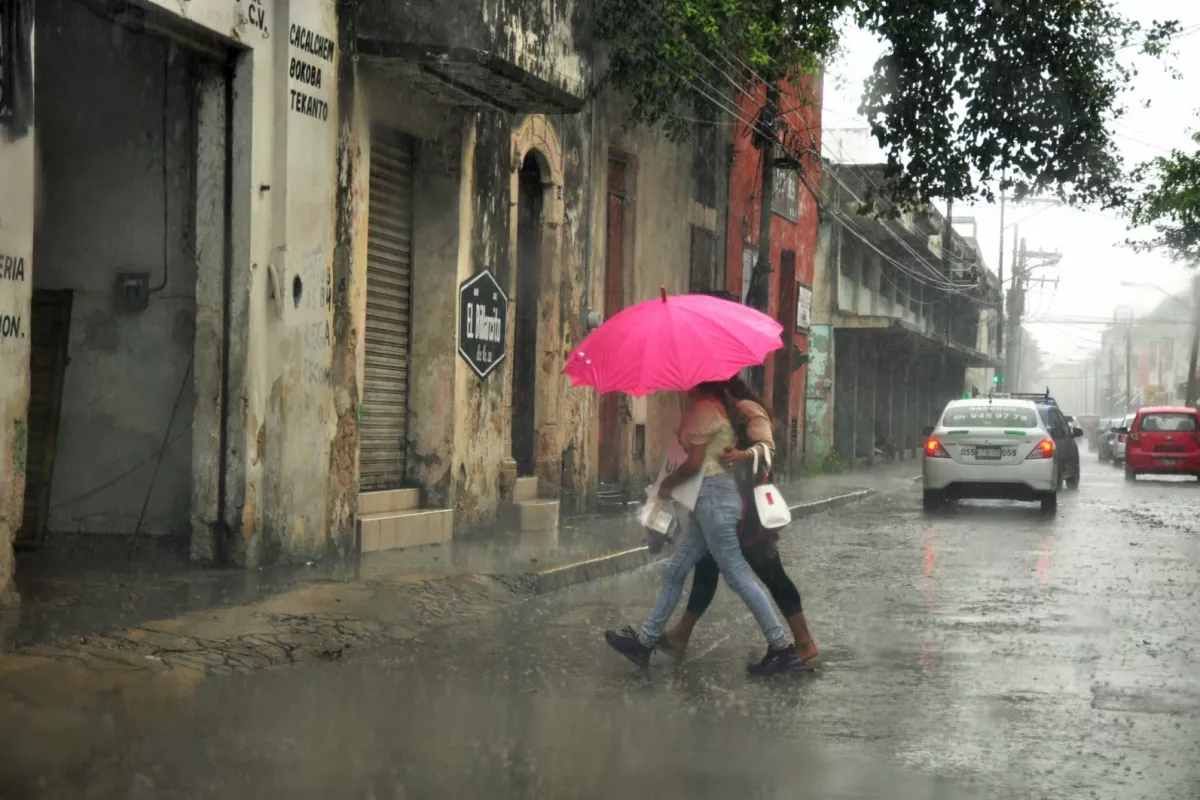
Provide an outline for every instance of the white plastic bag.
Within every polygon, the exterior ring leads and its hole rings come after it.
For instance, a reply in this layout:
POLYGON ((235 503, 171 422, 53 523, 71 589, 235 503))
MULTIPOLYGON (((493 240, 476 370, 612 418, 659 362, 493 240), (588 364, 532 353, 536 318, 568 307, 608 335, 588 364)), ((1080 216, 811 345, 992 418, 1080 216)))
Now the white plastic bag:
MULTIPOLYGON (((767 530, 776 530, 790 524, 792 517, 790 508, 773 482, 767 482, 755 486, 753 492, 755 504, 761 526, 767 530)), ((771 457, 769 448, 763 447, 767 475, 769 475, 771 464, 771 457)), ((758 447, 754 448, 753 474, 756 480, 758 473, 758 447)))
POLYGON ((648 500, 639 513, 639 520, 646 529, 647 545, 649 551, 652 555, 660 552, 666 543, 673 540, 675 533, 680 528, 673 501, 667 500, 661 500, 655 495, 648 500))

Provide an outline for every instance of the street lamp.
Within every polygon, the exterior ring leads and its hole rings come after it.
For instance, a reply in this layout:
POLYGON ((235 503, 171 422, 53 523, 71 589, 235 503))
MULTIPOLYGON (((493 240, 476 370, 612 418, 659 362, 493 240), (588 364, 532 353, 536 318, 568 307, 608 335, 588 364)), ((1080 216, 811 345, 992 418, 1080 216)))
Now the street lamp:
POLYGON ((1166 296, 1193 315, 1193 333, 1189 357, 1189 365, 1186 385, 1185 406, 1194 407, 1197 401, 1197 385, 1196 376, 1198 356, 1200 356, 1200 274, 1193 277, 1193 298, 1191 304, 1185 303, 1174 294, 1159 286, 1152 284, 1128 281, 1123 281, 1119 284, 1123 287, 1151 288, 1166 296))

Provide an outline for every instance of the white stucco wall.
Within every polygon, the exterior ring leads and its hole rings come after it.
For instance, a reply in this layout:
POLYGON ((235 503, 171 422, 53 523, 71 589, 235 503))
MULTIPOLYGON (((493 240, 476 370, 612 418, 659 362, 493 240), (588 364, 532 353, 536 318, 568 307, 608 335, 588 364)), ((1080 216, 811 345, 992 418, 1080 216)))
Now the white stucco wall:
MULTIPOLYGON (((208 85, 181 80, 172 90, 181 102, 197 85, 201 96, 201 160, 212 168, 197 176, 195 211, 190 207, 194 187, 187 186, 187 214, 170 211, 169 233, 177 235, 189 214, 196 214, 196 237, 211 249, 172 264, 168 289, 141 316, 119 321, 114 352, 94 347, 79 351, 97 359, 85 373, 85 363, 74 363, 72 403, 85 403, 79 389, 99 390, 107 403, 117 398, 106 386, 123 370, 126 383, 140 376, 155 384, 124 402, 147 438, 156 438, 165 429, 165 411, 156 398, 172 383, 179 390, 195 324, 195 386, 190 387, 206 429, 173 442, 166 464, 173 477, 159 490, 165 499, 157 531, 186 529, 190 510, 194 558, 211 561, 223 548, 235 564, 295 561, 326 553, 330 444, 336 424, 334 392, 328 377, 333 347, 326 332, 330 324, 337 191, 337 12, 333 0, 191 0, 185 4, 147 0, 146 31, 168 35, 178 34, 215 52, 227 46, 232 61, 228 436, 224 515, 232 533, 224 548, 217 547, 219 436, 211 428, 220 419, 222 344, 220 335, 226 303, 223 251, 226 213, 223 161, 225 108, 217 70, 207 70, 208 85), (318 87, 313 69, 294 69, 293 59, 322 71, 318 87), (293 280, 300 277, 300 303, 294 302, 293 280)), ((35 133, 14 142, 0 137, 0 173, 6 178, 0 195, 0 255, 25 260, 24 280, 0 279, 0 315, 20 319, 20 332, 27 332, 30 294, 36 278, 39 286, 78 281, 94 295, 97 314, 111 288, 111 270, 134 268, 161 275, 161 217, 149 218, 147 196, 162 142, 152 136, 131 146, 114 160, 85 167, 87 149, 69 156, 71 169, 50 177, 68 193, 62 202, 74 204, 70 222, 87 233, 90 261, 103 267, 76 278, 84 241, 51 241, 43 273, 33 259, 35 133)), ((121 94, 112 94, 140 57, 131 49, 127 63, 73 66, 74 83, 52 89, 73 136, 109 137, 122 115, 131 121, 161 117, 161 71, 151 74, 138 100, 118 114, 102 105, 119 103, 121 94)), ((7 543, 21 520, 29 342, 20 335, 0 339, 0 541, 7 543)), ((64 412, 65 458, 59 464, 64 482, 72 479, 71 458, 95 471, 99 454, 84 451, 115 447, 89 429, 84 440, 69 432, 64 412)), ((77 299, 74 336, 97 340, 113 351, 112 324, 87 320, 91 299, 77 299)), ((174 145, 181 132, 171 125, 168 176, 172 182, 191 147, 174 145)), ((8 587, 12 553, 0 545, 0 594, 8 587)), ((88 406, 92 428, 104 425, 107 411, 88 406)), ((52 150, 68 142, 45 141, 52 150)))

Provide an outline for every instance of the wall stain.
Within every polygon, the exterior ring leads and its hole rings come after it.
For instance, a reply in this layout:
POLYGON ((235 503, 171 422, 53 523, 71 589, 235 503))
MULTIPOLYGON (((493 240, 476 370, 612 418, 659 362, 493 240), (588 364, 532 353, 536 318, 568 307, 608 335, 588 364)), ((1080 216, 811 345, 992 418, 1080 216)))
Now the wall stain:
POLYGON ((27 466, 27 430, 25 421, 21 419, 14 420, 13 435, 13 463, 19 474, 25 475, 27 466))

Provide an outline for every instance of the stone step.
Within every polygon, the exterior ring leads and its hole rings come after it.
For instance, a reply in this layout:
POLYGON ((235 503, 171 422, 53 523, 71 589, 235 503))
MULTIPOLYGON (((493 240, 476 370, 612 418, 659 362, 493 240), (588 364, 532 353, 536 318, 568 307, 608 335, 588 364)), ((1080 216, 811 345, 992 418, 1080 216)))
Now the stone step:
POLYGON ((516 479, 513 492, 513 503, 538 500, 538 481, 537 477, 531 476, 526 477, 520 477, 516 479))
POLYGON ((359 493, 359 514, 364 515, 415 510, 419 508, 419 490, 415 488, 365 492, 359 493))
POLYGON ((501 521, 505 524, 524 531, 535 530, 549 530, 557 528, 559 517, 559 500, 526 500, 518 502, 503 504, 501 511, 501 521))
POLYGON ((422 509, 418 510, 393 511, 360 515, 358 523, 360 548, 363 553, 403 548, 451 541, 453 534, 453 511, 448 509, 422 509))

